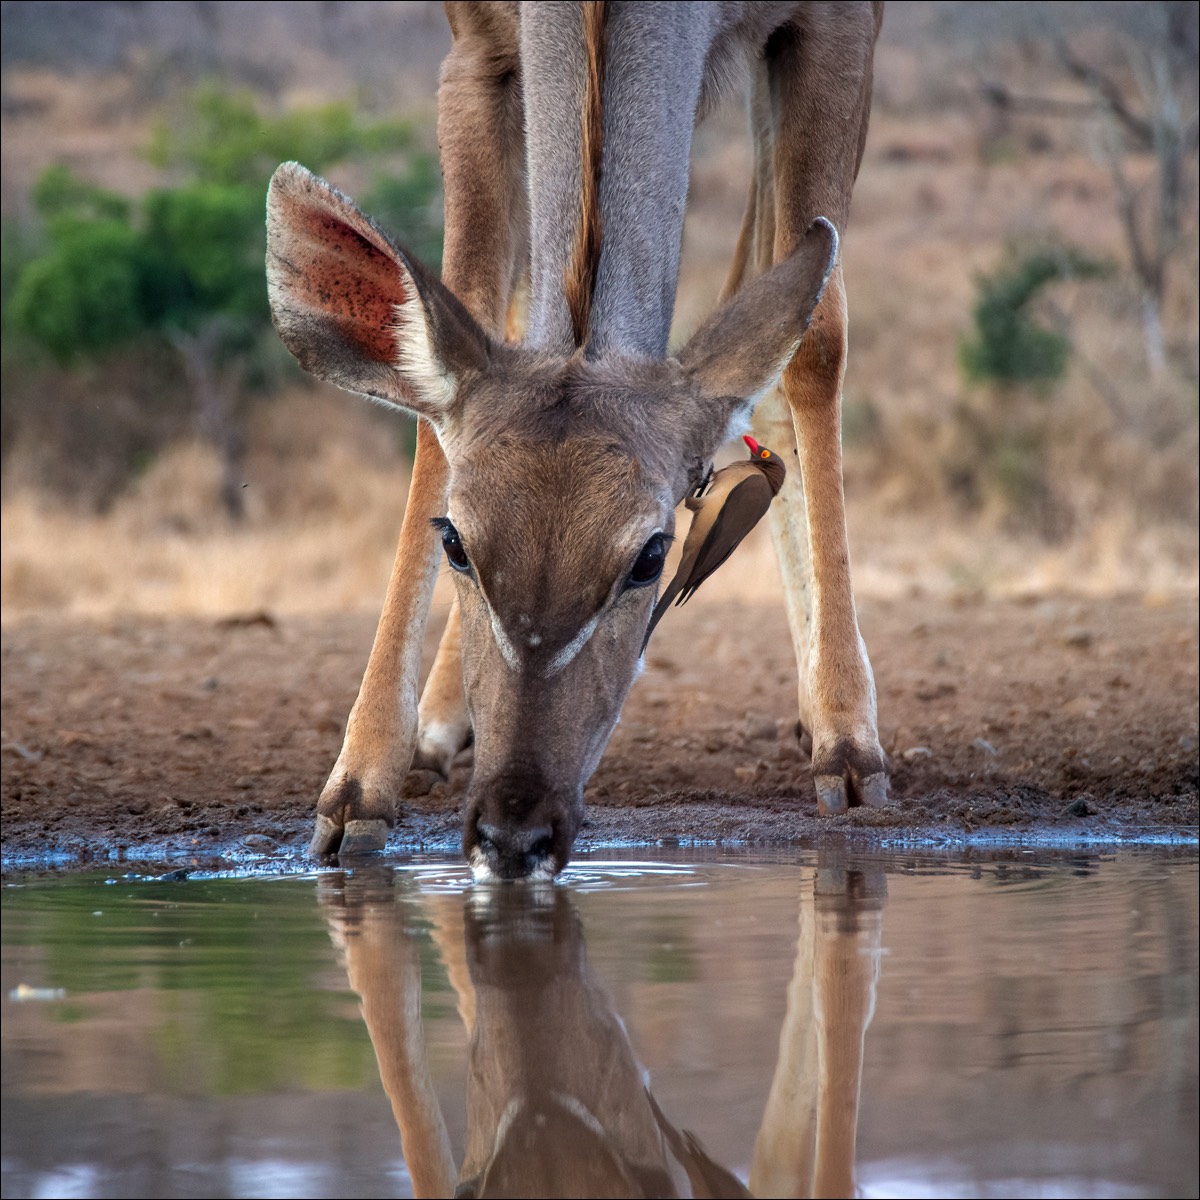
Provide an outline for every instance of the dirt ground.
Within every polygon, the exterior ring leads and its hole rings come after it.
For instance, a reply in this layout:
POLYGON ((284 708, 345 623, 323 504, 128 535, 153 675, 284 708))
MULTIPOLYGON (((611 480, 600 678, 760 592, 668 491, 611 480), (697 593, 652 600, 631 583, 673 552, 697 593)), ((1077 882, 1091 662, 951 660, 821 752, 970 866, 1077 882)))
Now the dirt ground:
MULTIPOLYGON (((821 819, 816 814, 809 770, 793 733, 795 677, 782 609, 773 604, 696 601, 663 623, 601 766, 588 788, 588 816, 580 843, 733 840, 763 843, 852 836, 953 845, 996 834, 1033 840, 1118 839, 1149 834, 1195 837, 1197 822, 1197 609, 1195 600, 1069 599, 958 601, 915 597, 862 604, 862 625, 877 670, 882 737, 891 758, 897 807, 821 819)), ((255 614, 220 622, 196 619, 24 620, 3 628, 3 850, 6 869, 126 860, 302 857, 316 796, 336 753, 373 631, 371 616, 281 618, 255 614)), ((448 782, 426 771, 410 774, 389 852, 453 847, 470 767, 469 751, 460 756, 448 782)))

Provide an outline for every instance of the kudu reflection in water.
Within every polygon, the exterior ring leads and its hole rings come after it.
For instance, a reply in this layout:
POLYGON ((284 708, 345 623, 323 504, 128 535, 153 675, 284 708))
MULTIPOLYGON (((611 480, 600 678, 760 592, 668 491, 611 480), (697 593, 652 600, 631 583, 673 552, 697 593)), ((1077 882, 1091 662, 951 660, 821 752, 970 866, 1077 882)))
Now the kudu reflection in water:
POLYGON ((885 891, 884 876, 823 863, 802 896, 796 958, 773 1080, 753 1152, 748 1190, 733 1173, 711 1159, 693 1134, 675 1128, 654 1099, 621 1019, 588 965, 581 922, 569 890, 553 887, 508 886, 421 898, 469 1035, 466 1148, 457 1171, 428 1065, 421 1019, 421 966, 412 910, 386 870, 322 876, 320 899, 370 1035, 417 1196, 853 1196, 854 1162, 864 1034, 873 1012, 885 891))

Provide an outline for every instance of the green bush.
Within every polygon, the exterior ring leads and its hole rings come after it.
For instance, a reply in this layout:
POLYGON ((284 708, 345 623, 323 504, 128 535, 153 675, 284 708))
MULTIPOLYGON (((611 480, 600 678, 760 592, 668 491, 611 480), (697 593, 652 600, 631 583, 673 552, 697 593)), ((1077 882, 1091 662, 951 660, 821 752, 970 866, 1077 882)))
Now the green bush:
POLYGON ((950 493, 968 510, 991 509, 1002 514, 1006 523, 1056 540, 1070 529, 1071 514, 1050 473, 1050 450, 1054 437, 1054 417, 1044 401, 1068 370, 1071 348, 1068 335, 1039 323, 1036 303, 1048 287, 1064 280, 1095 278, 1107 273, 1106 267, 1072 249, 1050 247, 1010 253, 995 272, 978 278, 972 333, 959 344, 959 362, 966 380, 978 390, 962 398, 954 414, 951 442, 941 464, 950 493))
POLYGON ((1066 335, 1039 325, 1030 310, 1033 302, 1050 283, 1070 278, 1094 278, 1104 273, 1104 266, 1070 249, 1042 249, 1019 255, 1012 254, 994 274, 977 278, 978 295, 973 311, 974 334, 960 342, 959 363, 967 380, 972 383, 995 383, 1008 386, 1027 384, 1049 386, 1059 381, 1066 372, 1070 348, 1066 335))
POLYGON ((139 234, 127 224, 104 218, 62 228, 47 251, 26 266, 15 285, 8 313, 15 326, 46 348, 58 363, 70 364, 81 358, 102 353, 137 336, 147 326, 142 285, 143 249, 139 234))
POLYGON ((269 392, 288 360, 271 326, 265 279, 265 196, 270 175, 281 161, 296 160, 319 172, 348 160, 404 150, 402 168, 390 177, 378 173, 370 200, 386 226, 436 270, 441 252, 440 176, 435 156, 414 149, 412 129, 404 122, 360 119, 344 104, 269 116, 261 113, 249 93, 200 88, 176 125, 161 121, 147 156, 175 179, 134 201, 91 184, 60 165, 43 172, 32 193, 40 225, 35 231, 4 227, 4 342, 22 345, 22 356, 5 353, 3 440, 6 454, 24 423, 44 446, 46 388, 37 382, 30 352, 38 347, 62 369, 75 373, 91 363, 91 391, 102 392, 94 373, 131 374, 117 369, 139 356, 159 371, 174 360, 152 395, 187 390, 194 422, 217 449, 222 461, 222 498, 233 517, 241 513, 242 426, 251 397, 269 392))

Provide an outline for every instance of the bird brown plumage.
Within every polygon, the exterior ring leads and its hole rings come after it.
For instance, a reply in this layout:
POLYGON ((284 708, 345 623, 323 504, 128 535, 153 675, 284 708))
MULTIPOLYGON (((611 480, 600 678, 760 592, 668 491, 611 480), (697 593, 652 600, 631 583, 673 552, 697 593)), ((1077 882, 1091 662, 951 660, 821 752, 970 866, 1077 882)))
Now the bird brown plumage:
POLYGON ((729 558, 735 548, 766 513, 774 497, 782 487, 787 471, 777 455, 746 435, 745 439, 752 456, 724 468, 712 477, 711 484, 702 496, 685 498, 685 504, 694 514, 684 545, 678 570, 657 602, 646 632, 643 651, 656 625, 670 605, 685 603, 702 583, 729 558))

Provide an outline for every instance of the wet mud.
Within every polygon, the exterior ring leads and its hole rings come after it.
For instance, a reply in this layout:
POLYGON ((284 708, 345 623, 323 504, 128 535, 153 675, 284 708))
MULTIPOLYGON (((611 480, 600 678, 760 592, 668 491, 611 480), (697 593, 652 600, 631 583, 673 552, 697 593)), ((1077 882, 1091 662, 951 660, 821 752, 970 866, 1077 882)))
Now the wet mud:
MULTIPOLYGON (((1197 836, 1197 609, 1195 599, 952 600, 917 597, 863 602, 860 616, 878 680, 881 735, 891 761, 895 807, 818 818, 808 764, 794 733, 796 678, 782 608, 763 603, 697 602, 663 621, 603 762, 591 783, 581 847, 610 843, 774 843, 844 839, 899 842, 1190 840, 1197 836)), ((3 846, 5 867, 84 865, 98 859, 296 859, 304 854, 317 793, 336 755, 373 634, 371 615, 292 618, 248 614, 220 622, 197 619, 27 620, 3 626, 3 846)), ((446 780, 428 771, 409 774, 389 851, 454 850, 470 764, 467 750, 446 780)))

